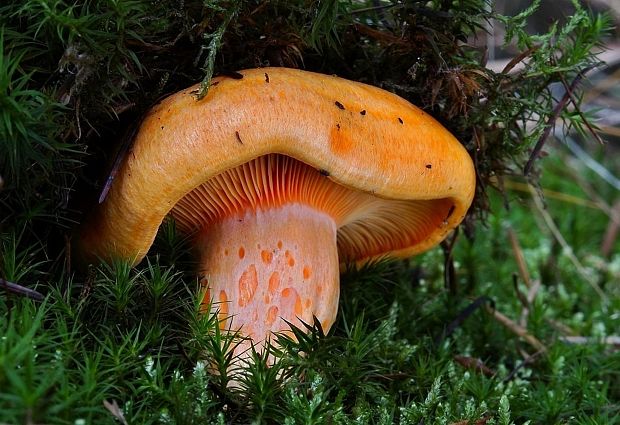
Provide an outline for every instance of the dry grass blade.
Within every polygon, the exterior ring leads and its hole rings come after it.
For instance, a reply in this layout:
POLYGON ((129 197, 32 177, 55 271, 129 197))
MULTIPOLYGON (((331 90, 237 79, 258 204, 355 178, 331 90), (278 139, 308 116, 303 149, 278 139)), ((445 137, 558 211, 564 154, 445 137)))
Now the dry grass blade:
MULTIPOLYGON (((547 198, 557 200, 579 206, 600 210, 606 212, 605 206, 597 202, 561 192, 547 189, 542 189, 543 195, 547 198)), ((504 188, 521 192, 530 192, 530 184, 519 182, 508 179, 504 179, 504 188)))
POLYGON ((118 405, 115 399, 114 401, 113 399, 112 403, 111 403, 104 399, 103 403, 104 407, 122 424, 124 425, 128 425, 128 423, 124 417, 123 411, 122 410, 118 405))
POLYGON ((547 350, 546 346, 535 337, 528 333, 527 329, 526 329, 498 311, 487 306, 487 310, 494 318, 497 321, 513 333, 521 338, 538 351, 546 352, 547 350))
POLYGON ((544 205, 540 195, 531 185, 530 187, 530 191, 536 207, 543 218, 548 228, 551 232, 558 243, 560 244, 564 251, 564 255, 566 255, 575 267, 580 276, 590 284, 590 285, 601 298, 604 304, 608 304, 609 301, 607 295, 602 290, 595 280, 591 277, 574 253, 572 248, 565 239, 544 205))

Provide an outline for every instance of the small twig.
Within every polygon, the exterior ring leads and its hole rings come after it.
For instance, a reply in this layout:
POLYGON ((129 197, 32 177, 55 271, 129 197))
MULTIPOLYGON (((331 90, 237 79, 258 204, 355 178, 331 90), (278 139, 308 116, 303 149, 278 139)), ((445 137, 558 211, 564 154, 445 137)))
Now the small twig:
POLYGON ((495 372, 483 363, 481 359, 465 356, 454 355, 454 360, 466 369, 470 369, 483 374, 488 377, 494 376, 495 372))
MULTIPOLYGON (((604 142, 598 133, 587 118, 583 113, 579 107, 579 102, 574 96, 566 80, 562 74, 560 74, 560 78, 563 85, 566 91, 569 96, 571 102, 575 108, 576 112, 578 113, 584 124, 585 124, 589 131, 599 143, 603 146, 604 142)), ((600 64, 594 65, 599 66, 600 64)))
POLYGON ((527 298, 520 289, 519 286, 519 282, 518 277, 516 273, 513 273, 512 277, 513 279, 513 287, 515 291, 517 297, 523 307, 526 308, 528 307, 528 303, 527 298))
POLYGON ((106 400, 104 400, 103 403, 104 407, 122 424, 124 425, 128 425, 128 423, 124 416, 122 409, 119 406, 116 401, 117 400, 112 400, 112 404, 106 400))
POLYGON ((515 66, 540 48, 540 46, 536 45, 522 52, 511 60, 506 65, 501 72, 503 74, 508 74, 515 66))
POLYGON ((528 288, 532 286, 531 284, 531 280, 525 259, 519 242, 515 232, 510 226, 508 229, 508 235, 510 242, 515 258, 519 272, 520 277, 528 288))
POLYGON ((526 329, 498 311, 488 306, 487 305, 486 309, 494 318, 496 320, 513 333, 521 338, 538 351, 547 351, 547 347, 535 337, 528 333, 527 329, 526 329))
POLYGON ((576 332, 568 326, 558 321, 548 318, 547 317, 546 322, 558 331, 568 336, 575 336, 576 332))
POLYGON ((609 336, 602 338, 593 337, 575 336, 563 336, 558 338, 560 341, 572 344, 584 345, 599 344, 610 345, 620 347, 620 336, 609 336))
POLYGON ((454 247, 459 235, 458 229, 460 228, 456 227, 450 239, 444 240, 441 244, 442 252, 443 250, 445 260, 444 265, 444 279, 445 285, 448 289, 451 295, 456 295, 457 291, 456 284, 456 280, 455 269, 453 259, 453 251, 454 247))
POLYGON ((32 299, 36 301, 42 301, 46 298, 42 294, 36 291, 0 278, 0 287, 10 292, 32 299))
POLYGON ((603 241, 601 245, 601 253, 603 257, 609 257, 611 254, 620 229, 620 198, 614 204, 611 210, 611 216, 603 238, 603 241))
POLYGON ((481 296, 476 299, 464 309, 458 313, 457 317, 446 327, 442 334, 438 336, 435 340, 436 344, 438 344, 453 333, 461 324, 479 308, 488 302, 489 304, 494 305, 493 300, 486 296, 481 296))
POLYGON ((539 350, 533 354, 528 356, 515 367, 503 380, 503 382, 507 382, 513 379, 517 372, 522 368, 528 364, 530 364, 534 362, 539 356, 545 353, 545 351, 543 350, 539 350))
POLYGON ((544 146, 553 127, 563 109, 565 108, 568 101, 570 100, 572 93, 588 71, 594 68, 597 65, 592 65, 580 71, 575 78, 560 101, 558 103, 554 109, 551 116, 548 119, 543 133, 537 142, 524 168, 524 175, 528 175, 530 172, 534 161, 539 156, 541 151, 544 146))

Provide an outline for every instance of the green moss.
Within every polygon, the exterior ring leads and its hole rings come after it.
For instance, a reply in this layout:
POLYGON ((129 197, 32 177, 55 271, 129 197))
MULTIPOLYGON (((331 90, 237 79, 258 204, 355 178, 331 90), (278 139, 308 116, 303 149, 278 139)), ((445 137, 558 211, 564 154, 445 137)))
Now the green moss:
MULTIPOLYGON (((115 423, 114 401, 129 423, 420 423, 448 423, 489 417, 489 423, 618 423, 620 356, 597 341, 581 345, 561 342, 557 322, 567 326, 579 335, 601 337, 619 330, 618 255, 607 260, 595 254, 608 219, 598 210, 547 196, 549 212, 586 272, 605 292, 604 299, 588 284, 543 222, 528 193, 509 189, 502 195, 491 189, 501 177, 514 180, 553 113, 551 82, 570 83, 597 60, 590 51, 607 31, 609 21, 575 5, 575 14, 545 34, 529 35, 523 30, 533 8, 513 18, 493 16, 484 1, 250 1, 94 0, 76 3, 59 0, 31 0, 0 5, 0 174, 1 278, 38 290, 47 297, 41 304, 0 288, 0 423, 115 423), (266 367, 260 355, 248 370, 231 370, 227 347, 236 340, 220 331, 215 317, 201 314, 191 257, 186 242, 177 235, 172 221, 165 223, 147 260, 134 269, 119 261, 76 274, 70 256, 71 230, 97 198, 117 153, 140 117, 158 98, 215 74, 264 65, 301 67, 382 86, 422 106, 449 127, 475 158, 480 184, 474 210, 453 251, 456 280, 444 288, 444 254, 439 248, 410 261, 374 264, 344 273, 338 322, 326 336, 318 324, 297 332, 297 341, 281 337, 276 366, 266 367), (529 62, 527 70, 513 74, 494 73, 484 68, 484 51, 466 44, 493 17, 501 19, 529 62), (499 311, 517 322, 524 307, 514 291, 527 292, 507 236, 508 225, 516 231, 531 278, 542 283, 528 315, 527 330, 549 349, 525 364, 523 353, 535 354, 535 349, 494 320, 486 308, 492 300, 499 311), (467 364, 477 358, 488 368, 484 374, 467 364), (474 218, 484 216, 471 239, 474 218)), ((614 193, 583 170, 569 171, 561 149, 556 149, 528 179, 534 183, 543 171, 540 187, 583 198, 590 196, 566 178, 576 173, 594 181, 595 191, 610 199, 614 193)), ((583 132, 587 116, 572 111, 559 114, 566 124, 583 132)))

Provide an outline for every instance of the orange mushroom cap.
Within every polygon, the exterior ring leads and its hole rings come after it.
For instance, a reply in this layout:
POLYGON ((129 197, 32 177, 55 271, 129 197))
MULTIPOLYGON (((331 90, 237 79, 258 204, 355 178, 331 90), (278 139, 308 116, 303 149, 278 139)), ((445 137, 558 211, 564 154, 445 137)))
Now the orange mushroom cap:
POLYGON ((223 321, 244 327, 245 334, 258 342, 296 318, 310 323, 315 315, 327 329, 333 323, 337 308, 339 262, 363 262, 383 257, 406 257, 435 246, 463 219, 471 203, 475 187, 474 165, 464 147, 431 116, 399 97, 378 88, 332 76, 284 68, 265 68, 241 71, 242 79, 214 78, 207 97, 197 102, 194 86, 164 99, 147 114, 104 203, 82 224, 79 242, 81 255, 87 259, 122 257, 138 263, 149 249, 163 220, 169 215, 175 219, 180 229, 193 234, 198 248, 207 301, 219 301, 223 321))
POLYGON ((105 201, 82 227, 80 248, 90 259, 120 257, 139 262, 149 249, 163 220, 177 203, 192 190, 215 176, 261 156, 276 153, 296 159, 315 168, 339 185, 388 200, 429 201, 433 206, 424 216, 430 219, 425 234, 412 244, 347 260, 368 260, 382 256, 404 257, 423 252, 443 240, 463 219, 474 195, 475 175, 472 160, 461 144, 431 116, 398 96, 375 87, 341 78, 287 68, 264 68, 241 71, 242 79, 214 77, 208 96, 196 102, 194 86, 172 95, 155 106, 145 118, 135 138, 133 146, 119 172, 105 201))

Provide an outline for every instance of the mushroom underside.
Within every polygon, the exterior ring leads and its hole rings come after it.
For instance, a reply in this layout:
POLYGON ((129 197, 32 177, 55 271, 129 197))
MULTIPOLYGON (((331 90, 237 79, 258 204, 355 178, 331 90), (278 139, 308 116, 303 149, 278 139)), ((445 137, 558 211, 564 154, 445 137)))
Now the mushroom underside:
POLYGON ((424 200, 399 200, 385 199, 339 185, 314 168, 293 158, 279 154, 269 154, 255 159, 215 176, 186 194, 168 213, 182 232, 192 234, 199 254, 199 272, 206 290, 205 303, 219 312, 222 328, 239 330, 241 335, 249 337, 248 342, 237 347, 236 351, 243 352, 253 343, 260 347, 273 332, 287 332, 290 323, 301 327, 301 321, 311 323, 316 316, 326 332, 335 321, 339 292, 339 264, 375 258, 420 244, 443 225, 454 207, 451 198, 424 200))

